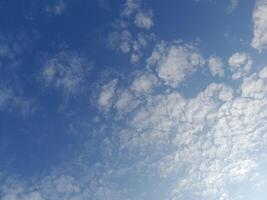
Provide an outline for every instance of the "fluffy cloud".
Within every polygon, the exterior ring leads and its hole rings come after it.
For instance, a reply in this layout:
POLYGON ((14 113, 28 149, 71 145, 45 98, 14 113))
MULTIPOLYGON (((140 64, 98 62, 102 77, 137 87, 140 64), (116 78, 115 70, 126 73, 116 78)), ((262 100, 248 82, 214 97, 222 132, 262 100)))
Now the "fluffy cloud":
MULTIPOLYGON (((187 77, 203 65, 205 61, 196 46, 180 43, 173 43, 161 42, 154 49, 147 61, 148 69, 144 71, 136 73, 131 81, 121 84, 118 79, 114 79, 101 86, 96 101, 99 111, 98 115, 103 115, 105 119, 100 126, 89 125, 82 132, 88 133, 88 127, 92 128, 89 134, 84 134, 84 140, 78 153, 58 170, 53 170, 53 175, 35 180, 34 184, 22 185, 12 185, 1 182, 0 193, 0 198, 6 200, 36 200, 51 199, 55 200, 64 199, 68 200, 99 199, 117 200, 128 199, 212 199, 227 200, 241 198, 244 189, 240 190, 242 184, 253 185, 267 173, 259 170, 266 167, 261 161, 266 160, 267 128, 267 68, 249 75, 252 64, 252 59, 247 53, 237 52, 230 57, 228 63, 233 74, 232 79, 240 79, 240 85, 231 86, 223 83, 210 83, 193 97, 186 97, 179 89, 180 84, 185 81, 187 77)), ((41 73, 44 83, 62 91, 66 94, 74 94, 82 87, 87 74, 88 62, 78 55, 66 52, 49 58, 43 66, 41 73)), ((118 48, 123 52, 131 52, 131 49, 139 49, 147 43, 141 39, 135 44, 130 32, 125 30, 118 32, 118 48), (125 37, 120 36, 125 31, 125 37)), ((222 61, 219 57, 211 56, 207 62, 213 76, 224 76, 222 61)), ((140 9, 140 1, 134 0, 127 0, 123 16, 137 16, 140 9)), ((10 101, 13 97, 13 91, 5 88, 0 96, 0 108, 10 101)), ((253 190, 253 186, 248 189, 253 190)))
POLYGON ((214 76, 218 76, 220 77, 224 76, 224 72, 223 63, 221 58, 216 56, 211 56, 208 61, 208 65, 212 75, 214 76))
POLYGON ((10 181, 2 185, 1 190, 1 194, 0 196, 2 200, 45 200, 41 197, 43 196, 37 191, 31 191, 31 189, 30 188, 26 188, 26 186, 20 183, 14 181, 10 181))
POLYGON ((249 54, 242 52, 236 52, 229 58, 228 63, 230 67, 230 70, 233 72, 232 79, 239 79, 242 77, 243 77, 249 73, 251 69, 253 62, 249 54))
POLYGON ((140 6, 141 0, 127 0, 125 3, 123 12, 122 13, 123 16, 129 16, 133 14, 137 11, 140 10, 141 4, 140 6))
MULTIPOLYGON (((150 79, 145 77, 153 77, 152 72, 147 71, 142 74, 137 73, 129 85, 119 84, 117 79, 112 80, 100 88, 100 95, 98 100, 100 111, 106 108, 106 113, 114 105, 112 112, 120 113, 125 111, 130 113, 121 117, 119 122, 112 117, 111 124, 105 125, 101 128, 97 128, 95 135, 99 141, 95 156, 101 158, 94 164, 88 156, 88 150, 90 143, 79 154, 75 160, 64 165, 64 171, 70 170, 76 176, 62 175, 46 177, 34 185, 29 186, 15 192, 8 192, 7 187, 1 189, 1 198, 8 197, 18 200, 22 197, 33 198, 79 200, 86 198, 93 199, 104 199, 117 200, 130 198, 135 199, 147 199, 155 195, 162 199, 219 199, 224 200, 235 199, 241 194, 238 187, 243 184, 256 185, 263 172, 259 169, 264 167, 261 162, 267 156, 265 150, 267 139, 266 131, 267 107, 267 84, 266 67, 258 72, 243 78, 240 85, 235 89, 228 85, 211 83, 194 97, 186 98, 176 89, 164 90, 161 84, 152 85, 147 83, 150 79), (139 98, 134 92, 141 92, 146 98, 139 98), (151 88, 157 89, 157 93, 150 93, 151 88), (152 185, 153 189, 149 189, 148 185, 152 185), (141 182, 143 187, 137 187, 141 182), (138 101, 138 105, 132 105, 138 101)), ((253 186, 250 190, 254 190, 253 186)))
POLYGON ((175 86, 179 85, 185 78, 193 72, 196 71, 197 67, 203 65, 204 61, 201 55, 198 51, 196 47, 189 45, 185 45, 177 43, 169 44, 165 42, 161 42, 161 43, 157 45, 155 49, 153 50, 152 55, 148 58, 147 62, 150 67, 155 68, 157 72, 159 77, 168 85, 175 86))
POLYGON ((125 112, 131 111, 132 109, 136 107, 137 101, 133 101, 136 99, 134 99, 134 95, 128 90, 123 90, 125 91, 121 91, 118 95, 118 98, 116 102, 115 106, 119 114, 120 115, 125 112))
POLYGON ((44 83, 46 85, 62 91, 64 95, 68 96, 70 95, 74 95, 78 93, 82 90, 84 81, 85 81, 91 68, 91 63, 85 58, 73 52, 66 52, 64 51, 54 56, 49 57, 44 63, 42 67, 41 74, 41 79, 44 83))
POLYGON ((143 74, 141 75, 136 77, 132 84, 130 88, 135 92, 140 93, 146 93, 150 92, 157 83, 157 78, 154 76, 150 74, 143 74))
POLYGON ((154 24, 153 19, 153 12, 149 9, 144 9, 142 5, 142 0, 125 0, 124 8, 120 16, 113 24, 113 31, 108 34, 107 41, 107 45, 113 49, 118 51, 124 53, 130 54, 130 61, 133 63, 138 63, 143 54, 143 51, 147 46, 149 42, 154 39, 154 34, 149 31, 154 24), (133 24, 135 29, 136 27, 138 31, 133 31, 131 25, 133 24), (146 31, 145 33, 140 29, 145 29, 146 31))
POLYGON ((253 39, 251 43, 252 46, 260 51, 265 50, 267 47, 267 1, 265 0, 257 0, 255 8, 253 14, 253 30, 254 34, 253 39))
POLYGON ((152 13, 150 12, 146 13, 141 12, 137 13, 135 19, 135 23, 137 27, 147 29, 147 30, 151 28, 153 26, 152 13))
MULTIPOLYGON (((133 172, 135 179, 145 181, 153 176, 159 184, 157 189, 159 193, 169 193, 163 199, 220 199, 224 200, 233 199, 241 195, 238 190, 230 192, 232 185, 253 184, 258 181, 257 173, 261 173, 259 169, 261 160, 267 154, 264 150, 266 134, 267 126, 265 126, 266 114, 267 81, 266 74, 267 69, 263 68, 260 72, 245 77, 240 86, 236 90, 224 84, 210 84, 194 98, 186 98, 177 91, 167 92, 163 91, 153 95, 146 93, 147 98, 142 100, 138 107, 133 110, 131 115, 126 115, 123 120, 124 127, 114 121, 115 131, 112 138, 104 148, 109 148, 108 152, 120 149, 117 155, 119 160, 123 159, 131 166, 128 172, 119 167, 112 169, 115 174, 124 173, 124 177, 129 177, 133 172), (165 183, 169 184, 167 191, 162 189, 165 183), (115 148, 112 144, 117 144, 115 148)), ((147 197, 151 197, 152 192, 145 188, 141 192, 146 193, 147 197)), ((128 102, 133 102, 135 97, 126 98, 128 102)), ((146 199, 135 194, 135 198, 146 199)), ((133 81, 138 80, 138 75, 133 81)), ((162 87, 158 85, 154 87, 162 87)))

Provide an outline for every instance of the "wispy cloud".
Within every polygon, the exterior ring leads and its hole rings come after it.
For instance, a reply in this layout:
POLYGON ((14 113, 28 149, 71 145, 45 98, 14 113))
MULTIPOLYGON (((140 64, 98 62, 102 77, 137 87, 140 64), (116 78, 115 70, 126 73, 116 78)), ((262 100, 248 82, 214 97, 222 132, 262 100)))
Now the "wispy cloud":
POLYGON ((67 3, 65 1, 61 0, 55 0, 52 4, 48 4, 45 8, 45 13, 46 11, 48 15, 51 16, 60 16, 65 10, 67 6, 67 3))
POLYGON ((81 92, 85 86, 85 81, 89 74, 89 73, 92 68, 92 63, 86 58, 74 52, 63 51, 55 55, 47 58, 46 58, 41 69, 40 76, 42 82, 47 86, 51 86, 52 88, 61 90, 64 95, 68 96, 77 94, 81 92))

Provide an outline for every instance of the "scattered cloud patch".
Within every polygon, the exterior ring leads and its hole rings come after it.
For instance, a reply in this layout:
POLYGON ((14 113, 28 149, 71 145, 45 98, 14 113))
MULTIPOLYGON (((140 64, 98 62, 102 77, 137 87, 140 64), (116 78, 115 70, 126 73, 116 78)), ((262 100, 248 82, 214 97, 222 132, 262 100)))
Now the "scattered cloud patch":
POLYGON ((137 93, 148 93, 156 86, 158 81, 156 77, 150 74, 143 74, 141 75, 136 77, 133 82, 130 88, 131 88, 131 90, 137 93))
POLYGON ((98 103, 99 107, 105 111, 108 111, 111 107, 112 106, 115 93, 116 87, 118 81, 119 80, 115 79, 106 84, 107 85, 102 86, 100 94, 98 99, 98 103))
POLYGON ((257 0, 255 8, 253 12, 253 39, 251 43, 252 47, 256 48, 257 50, 262 51, 266 49, 267 47, 267 1, 265 0, 257 0))
POLYGON ((229 12, 233 12, 236 8, 238 6, 239 0, 230 0, 230 4, 228 8, 228 10, 229 12))
POLYGON ((130 32, 126 30, 121 31, 123 32, 116 32, 118 31, 113 32, 108 35, 108 46, 123 53, 127 53, 130 52, 132 45, 132 36, 130 32))
POLYGON ((124 5, 124 8, 122 12, 122 16, 124 16, 129 17, 130 16, 139 10, 140 10, 141 6, 141 0, 127 0, 124 5))
POLYGON ((169 44, 165 42, 160 42, 154 49, 151 55, 147 61, 149 67, 155 68, 160 79, 161 79, 168 85, 175 86, 179 85, 183 81, 184 81, 186 77, 194 72, 200 66, 204 64, 204 60, 198 50, 195 46, 185 44, 185 45, 177 43, 173 43, 169 44))
POLYGON ((224 67, 223 67, 224 65, 221 58, 217 56, 210 56, 209 61, 208 59, 208 64, 210 71, 213 76, 217 76, 222 77, 224 76, 224 67))
POLYGON ((152 13, 153 12, 142 13, 144 12, 141 12, 137 13, 135 17, 135 21, 134 21, 136 26, 140 28, 143 28, 148 30, 153 26, 152 13))
POLYGON ((48 15, 53 16, 60 16, 65 10, 67 6, 66 2, 65 2, 62 0, 56 0, 51 4, 50 4, 45 7, 45 11, 48 15))
POLYGON ((229 58, 228 63, 230 67, 230 70, 233 72, 232 79, 239 79, 242 77, 243 77, 249 73, 251 69, 253 62, 249 54, 242 52, 239 52, 235 53, 229 58))
POLYGON ((130 59, 131 63, 138 63, 143 54, 143 50, 147 47, 150 41, 153 41, 155 35, 149 31, 154 25, 153 18, 153 14, 152 10, 143 8, 141 0, 127 0, 124 5, 124 7, 119 18, 113 23, 113 27, 114 31, 110 32, 107 37, 107 46, 120 52, 130 54, 130 59), (133 31, 133 28, 137 29, 137 31, 133 31), (146 31, 144 33, 142 29, 146 31))
POLYGON ((33 99, 27 98, 20 95, 15 92, 13 88, 6 86, 2 85, 2 87, 0 84, 0 111, 10 111, 8 112, 16 111, 22 114, 22 115, 26 115, 30 114, 34 112, 35 108, 34 104, 35 102, 33 99))
POLYGON ((87 59, 80 55, 74 52, 68 52, 64 51, 48 58, 44 62, 41 71, 41 79, 45 85, 58 89, 62 91, 64 95, 68 96, 70 95, 74 95, 78 93, 83 89, 85 81, 87 77, 92 66, 91 62, 87 59))

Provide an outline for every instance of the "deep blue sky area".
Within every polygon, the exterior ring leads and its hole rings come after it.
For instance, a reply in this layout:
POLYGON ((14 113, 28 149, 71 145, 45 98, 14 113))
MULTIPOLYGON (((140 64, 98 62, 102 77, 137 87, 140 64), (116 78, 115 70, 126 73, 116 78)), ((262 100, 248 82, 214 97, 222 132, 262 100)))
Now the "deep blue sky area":
POLYGON ((266 198, 267 118, 267 0, 240 1, 236 0, 95 0, 0 0, 0 200, 7 200, 196 200, 262 200, 266 198))

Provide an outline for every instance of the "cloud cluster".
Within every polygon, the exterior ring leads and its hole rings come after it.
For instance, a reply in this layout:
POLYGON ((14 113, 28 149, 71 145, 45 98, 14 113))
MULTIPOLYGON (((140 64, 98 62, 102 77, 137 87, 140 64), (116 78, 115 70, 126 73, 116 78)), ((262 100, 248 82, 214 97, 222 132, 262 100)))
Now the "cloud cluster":
POLYGON ((84 88, 84 84, 92 67, 91 62, 86 58, 82 56, 75 52, 63 51, 59 53, 46 59, 43 64, 40 74, 42 82, 47 86, 50 86, 61 91, 64 95, 68 96, 70 95, 74 95, 80 92, 84 88))
POLYGON ((253 62, 249 54, 242 52, 236 52, 229 58, 228 63, 230 67, 231 72, 233 72, 232 79, 236 80, 237 79, 241 79, 239 78, 243 77, 249 73, 251 69, 253 62))
POLYGON ((165 42, 160 42, 155 48, 150 56, 147 61, 149 66, 155 68, 159 77, 168 85, 175 86, 179 85, 185 78, 193 72, 197 70, 197 66, 198 67, 204 64, 204 60, 196 47, 191 45, 185 45, 177 43, 169 44, 165 42))
MULTIPOLYGON (((142 71, 132 72, 126 81, 115 77, 96 89, 98 96, 94 99, 100 117, 91 124, 85 120, 91 129, 76 132, 86 133, 77 156, 64 163, 50 174, 33 181, 25 183, 19 180, 9 180, 1 181, 0 198, 4 200, 40 200, 53 199, 80 200, 91 199, 95 200, 154 199, 167 199, 171 200, 186 199, 234 200, 245 199, 243 186, 249 185, 248 191, 264 190, 263 186, 267 184, 266 179, 261 182, 262 185, 256 184, 266 176, 265 168, 267 136, 267 66, 256 72, 251 70, 253 64, 251 56, 244 52, 236 52, 228 59, 228 64, 232 73, 231 78, 237 81, 234 86, 226 83, 208 83, 206 87, 193 96, 187 97, 180 89, 180 85, 186 81, 188 77, 203 67, 206 62, 197 46, 179 42, 167 42, 163 41, 156 44, 146 62, 146 66, 142 71)), ((76 53, 64 51, 48 58, 43 64, 40 74, 44 84, 60 91, 67 95, 73 95, 79 93, 84 86, 90 67, 88 60, 76 53)), ((147 47, 149 35, 142 32, 134 36, 128 28, 128 24, 123 19, 132 17, 132 21, 137 27, 146 31, 153 26, 152 13, 144 13, 139 0, 127 0, 116 30, 112 32, 109 39, 112 47, 124 53, 130 53, 133 62, 138 62, 140 49, 147 47)), ((265 49, 265 1, 259 0, 254 12, 254 37, 252 45, 259 50, 265 49)), ((212 55, 207 60, 207 66, 213 76, 223 77, 229 75, 224 73, 224 64, 220 57, 212 55)), ((8 87, 0 87, 0 110, 17 98, 12 89, 8 87)), ((0 55, 12 55, 8 47, 0 51, 0 55)))
POLYGON ((142 0, 126 0, 124 6, 124 7, 119 18, 114 22, 113 26, 114 30, 108 34, 107 42, 109 47, 123 53, 130 53, 130 61, 133 63, 137 63, 142 56, 142 52, 148 45, 149 41, 154 40, 154 34, 149 30, 154 26, 153 17, 153 12, 148 9, 144 9, 142 6, 142 0), (137 29, 137 32, 132 30, 137 29), (131 26, 132 23, 135 26, 131 26))
POLYGON ((257 1, 253 14, 253 32, 254 34, 253 39, 251 43, 252 47, 256 48, 257 50, 262 51, 266 49, 267 47, 267 1, 265 0, 257 0, 257 1))
POLYGON ((217 56, 210 56, 209 61, 208 59, 208 64, 210 71, 212 75, 212 76, 216 76, 223 77, 224 75, 224 70, 223 66, 224 66, 223 62, 221 58, 217 56))

